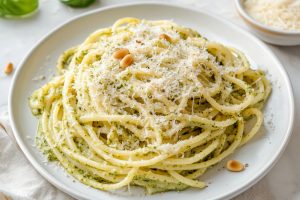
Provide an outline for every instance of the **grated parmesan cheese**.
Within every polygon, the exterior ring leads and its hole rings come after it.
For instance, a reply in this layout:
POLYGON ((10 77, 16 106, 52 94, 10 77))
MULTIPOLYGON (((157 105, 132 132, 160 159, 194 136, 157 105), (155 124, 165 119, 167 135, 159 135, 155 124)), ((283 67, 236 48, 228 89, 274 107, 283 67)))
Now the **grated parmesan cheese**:
POLYGON ((258 21, 264 24, 272 27, 277 29, 288 30, 300 30, 300 0, 247 0, 244 2, 244 6, 249 15, 258 21))

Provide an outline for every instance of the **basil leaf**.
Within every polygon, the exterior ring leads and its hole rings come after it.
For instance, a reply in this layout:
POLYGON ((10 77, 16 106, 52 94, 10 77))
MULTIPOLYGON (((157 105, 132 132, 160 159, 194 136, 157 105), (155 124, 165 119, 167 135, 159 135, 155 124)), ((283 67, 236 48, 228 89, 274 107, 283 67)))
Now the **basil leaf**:
POLYGON ((26 15, 34 11, 38 8, 38 0, 0 0, 0 17, 4 17, 6 18, 22 16, 26 15))
POLYGON ((76 7, 81 8, 86 7, 93 3, 96 0, 59 0, 63 3, 71 7, 76 7))

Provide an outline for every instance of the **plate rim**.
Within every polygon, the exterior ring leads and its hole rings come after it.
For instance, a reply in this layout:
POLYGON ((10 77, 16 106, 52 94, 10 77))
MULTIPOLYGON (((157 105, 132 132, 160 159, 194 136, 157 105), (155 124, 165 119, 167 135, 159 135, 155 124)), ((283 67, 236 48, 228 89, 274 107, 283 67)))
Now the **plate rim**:
POLYGON ((24 154, 26 158, 39 174, 58 189, 72 196, 72 197, 85 199, 84 195, 77 191, 72 189, 69 185, 66 185, 61 182, 39 164, 39 162, 35 160, 33 155, 29 151, 26 146, 22 141, 21 136, 16 127, 15 118, 14 118, 12 101, 16 83, 21 70, 27 60, 39 46, 42 43, 49 38, 53 34, 65 26, 83 17, 108 10, 127 7, 140 6, 158 5, 194 11, 195 12, 204 14, 236 29, 259 44, 262 48, 266 50, 272 55, 272 59, 276 62, 279 67, 279 70, 287 85, 288 101, 290 105, 290 112, 288 128, 284 136, 284 139, 281 143, 278 149, 263 167, 258 172, 253 179, 241 187, 236 188, 222 196, 219 196, 215 199, 227 199, 235 197, 248 189, 264 177, 274 166, 282 155, 290 139, 293 132, 295 112, 294 111, 295 106, 294 101, 294 96, 291 82, 287 72, 277 57, 268 46, 256 37, 237 25, 218 15, 189 6, 163 2, 153 1, 151 2, 138 2, 124 3, 101 7, 81 14, 65 21, 52 29, 40 39, 37 41, 23 58, 18 67, 13 77, 11 85, 9 90, 8 103, 9 120, 13 131, 13 133, 18 145, 24 154))

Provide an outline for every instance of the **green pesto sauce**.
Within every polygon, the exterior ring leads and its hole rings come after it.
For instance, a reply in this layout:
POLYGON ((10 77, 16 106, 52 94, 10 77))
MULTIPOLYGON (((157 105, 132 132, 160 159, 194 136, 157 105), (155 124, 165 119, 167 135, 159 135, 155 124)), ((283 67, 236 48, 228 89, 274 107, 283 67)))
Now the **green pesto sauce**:
POLYGON ((47 142, 44 134, 42 130, 41 123, 42 122, 39 122, 38 127, 37 134, 35 138, 35 142, 38 148, 39 148, 49 161, 57 161, 57 159, 56 157, 49 146, 47 142))

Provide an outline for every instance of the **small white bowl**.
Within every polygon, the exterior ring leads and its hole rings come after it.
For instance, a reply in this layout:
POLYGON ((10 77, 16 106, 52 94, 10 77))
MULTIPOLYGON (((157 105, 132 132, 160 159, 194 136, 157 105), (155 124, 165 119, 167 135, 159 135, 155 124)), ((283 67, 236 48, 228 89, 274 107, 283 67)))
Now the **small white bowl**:
POLYGON ((251 32, 252 32, 257 36, 264 41, 268 43, 285 46, 291 46, 300 45, 300 29, 299 31, 295 31, 279 30, 261 23, 249 15, 246 11, 243 4, 244 0, 235 0, 236 9, 241 17, 246 23, 250 28, 251 32))

